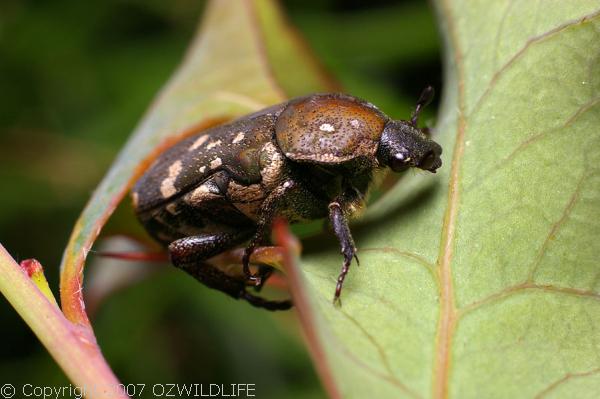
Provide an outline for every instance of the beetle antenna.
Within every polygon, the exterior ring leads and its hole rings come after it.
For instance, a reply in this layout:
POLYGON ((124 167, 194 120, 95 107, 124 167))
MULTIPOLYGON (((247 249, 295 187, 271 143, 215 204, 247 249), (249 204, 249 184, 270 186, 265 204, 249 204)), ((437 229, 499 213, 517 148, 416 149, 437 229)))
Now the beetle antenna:
POLYGON ((431 103, 434 96, 435 92, 432 86, 427 86, 422 92, 420 96, 415 109, 411 117, 411 124, 415 127, 417 127, 418 119, 420 113, 424 107, 431 103))

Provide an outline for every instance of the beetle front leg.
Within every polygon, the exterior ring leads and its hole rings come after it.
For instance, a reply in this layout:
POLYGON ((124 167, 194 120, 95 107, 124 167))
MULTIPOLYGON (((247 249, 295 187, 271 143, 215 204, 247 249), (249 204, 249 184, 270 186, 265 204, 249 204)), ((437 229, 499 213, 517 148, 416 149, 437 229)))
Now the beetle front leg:
POLYGON ((263 203, 260 209, 260 217, 257 223, 255 235, 245 249, 242 259, 243 272, 250 281, 254 282, 254 286, 261 286, 263 277, 260 273, 252 274, 250 270, 249 263, 250 257, 255 249, 259 246, 263 245, 266 236, 270 231, 271 226, 279 208, 281 201, 289 190, 293 188, 294 184, 293 180, 287 180, 271 192, 263 203))
POLYGON ((333 302, 341 304, 340 296, 345 278, 349 270, 349 268, 353 258, 356 258, 357 264, 359 264, 358 259, 356 256, 356 248, 348 225, 348 221, 342 206, 337 200, 329 204, 329 219, 335 234, 339 241, 341 246, 341 252, 344 257, 344 260, 342 268, 337 280, 337 283, 333 302))

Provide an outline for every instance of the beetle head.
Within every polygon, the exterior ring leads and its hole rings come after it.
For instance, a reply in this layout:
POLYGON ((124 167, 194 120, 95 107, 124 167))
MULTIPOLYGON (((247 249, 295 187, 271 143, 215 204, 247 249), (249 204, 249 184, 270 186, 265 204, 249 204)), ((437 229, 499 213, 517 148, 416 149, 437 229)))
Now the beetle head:
POLYGON ((416 167, 434 173, 442 164, 441 158, 442 150, 441 146, 431 140, 425 132, 426 129, 419 129, 417 125, 419 115, 423 108, 430 103, 434 95, 434 90, 431 86, 427 86, 422 92, 410 121, 396 121, 392 120, 388 121, 384 128, 381 138, 377 154, 377 159, 381 165, 389 166, 393 171, 398 172, 404 171, 410 167, 416 167))
POLYGON ((410 167, 415 167, 435 173, 435 172, 442 164, 440 156, 442 152, 441 146, 426 136, 422 130, 412 125, 411 122, 390 120, 386 125, 382 134, 377 153, 378 162, 382 165, 389 166, 393 171, 398 172, 406 170, 410 167))

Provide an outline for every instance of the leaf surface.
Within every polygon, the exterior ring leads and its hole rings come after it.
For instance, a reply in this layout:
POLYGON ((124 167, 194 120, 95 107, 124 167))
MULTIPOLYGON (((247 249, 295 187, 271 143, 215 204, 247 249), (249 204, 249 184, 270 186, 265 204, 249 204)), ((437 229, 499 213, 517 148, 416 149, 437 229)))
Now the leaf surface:
POLYGON ((304 253, 300 266, 302 294, 310 322, 343 398, 449 397, 458 398, 563 397, 595 397, 600 390, 600 263, 600 31, 600 10, 596 1, 562 2, 497 1, 492 2, 440 1, 436 6, 446 43, 446 71, 443 104, 434 136, 444 147, 443 166, 436 175, 420 173, 409 175, 369 209, 364 218, 353 226, 361 267, 353 266, 345 284, 341 310, 330 303, 342 261, 336 241, 331 241, 328 249, 304 253))

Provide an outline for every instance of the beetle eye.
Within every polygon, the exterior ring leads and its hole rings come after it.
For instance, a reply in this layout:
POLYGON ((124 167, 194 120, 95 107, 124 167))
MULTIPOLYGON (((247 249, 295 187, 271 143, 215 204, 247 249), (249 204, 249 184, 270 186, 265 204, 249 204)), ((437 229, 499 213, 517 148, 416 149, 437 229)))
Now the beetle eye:
POLYGON ((404 171, 408 169, 410 165, 405 160, 405 158, 403 154, 399 153, 392 156, 390 164, 391 169, 395 172, 400 172, 404 171))
POLYGON ((435 162, 436 157, 433 151, 429 151, 421 160, 418 166, 420 168, 424 170, 431 170, 435 162))

